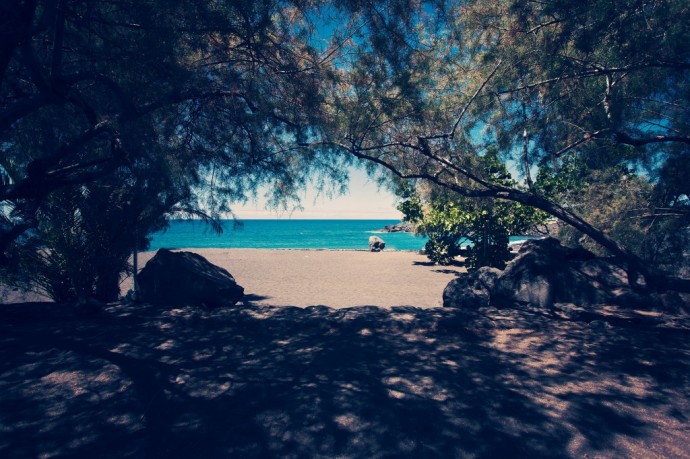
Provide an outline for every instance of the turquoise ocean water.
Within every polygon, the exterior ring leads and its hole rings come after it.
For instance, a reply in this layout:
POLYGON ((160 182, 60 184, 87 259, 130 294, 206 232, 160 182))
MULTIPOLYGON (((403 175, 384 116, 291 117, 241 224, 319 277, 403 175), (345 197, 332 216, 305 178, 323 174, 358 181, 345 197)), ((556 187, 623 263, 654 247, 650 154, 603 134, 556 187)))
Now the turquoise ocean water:
POLYGON ((332 249, 368 250, 368 238, 376 234, 386 242, 386 250, 412 250, 417 251, 423 248, 427 238, 418 237, 408 233, 379 233, 384 226, 400 222, 395 220, 243 220, 240 228, 234 228, 233 220, 223 221, 224 232, 219 235, 214 233, 209 226, 199 221, 172 221, 167 231, 153 234, 149 251, 161 248, 259 248, 282 249, 332 249))
MULTIPOLYGON (((368 250, 368 238, 375 234, 385 241, 387 250, 417 251, 423 248, 428 238, 406 233, 383 233, 379 231, 385 226, 400 223, 395 220, 282 220, 243 220, 240 227, 235 228, 232 220, 223 221, 224 232, 219 235, 213 232, 208 225, 199 221, 180 220, 172 221, 166 231, 153 234, 150 249, 152 251, 161 248, 251 248, 286 249, 368 250)), ((511 237, 512 242, 526 237, 511 237)))

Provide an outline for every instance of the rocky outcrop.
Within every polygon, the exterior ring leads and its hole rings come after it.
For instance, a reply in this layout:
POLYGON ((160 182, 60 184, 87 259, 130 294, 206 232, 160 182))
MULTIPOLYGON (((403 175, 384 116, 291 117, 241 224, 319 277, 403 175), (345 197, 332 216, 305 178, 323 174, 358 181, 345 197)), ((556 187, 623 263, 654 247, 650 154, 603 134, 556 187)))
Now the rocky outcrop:
POLYGON ((666 308, 677 309, 683 301, 670 294, 641 293, 630 288, 626 271, 608 259, 600 258, 585 250, 564 247, 555 238, 525 241, 515 258, 501 271, 484 268, 472 273, 461 276, 450 282, 444 291, 444 306, 462 308, 488 306, 503 306, 520 303, 548 309, 557 303, 571 303, 580 306, 588 306, 606 304, 645 308, 666 308))
POLYGON ((412 226, 408 223, 397 223, 399 224, 389 225, 387 225, 382 229, 378 231, 382 232, 412 232, 412 226))
POLYGON ((495 268, 487 267, 483 267, 478 270, 471 273, 463 273, 449 283, 443 291, 443 305, 447 307, 466 308, 475 309, 480 307, 484 307, 489 305, 491 301, 491 293, 499 276, 501 271, 495 268))
POLYGON ((165 249, 160 249, 156 254, 146 265, 138 275, 138 289, 137 298, 141 301, 164 306, 193 305, 200 305, 212 308, 233 306, 243 298, 244 290, 227 270, 212 264, 200 255, 189 252, 175 252, 165 249))
POLYGON ((549 307, 556 303, 595 304, 615 302, 616 297, 630 290, 627 280, 627 273, 607 259, 599 258, 584 249, 573 249, 562 246, 557 239, 547 238, 546 239, 526 241, 521 247, 516 258, 509 263, 499 277, 493 293, 496 299, 517 302, 529 303, 536 306, 549 307))
POLYGON ((380 238, 376 236, 370 236, 369 239, 369 251, 374 252, 378 252, 382 251, 385 247, 385 242, 380 238))

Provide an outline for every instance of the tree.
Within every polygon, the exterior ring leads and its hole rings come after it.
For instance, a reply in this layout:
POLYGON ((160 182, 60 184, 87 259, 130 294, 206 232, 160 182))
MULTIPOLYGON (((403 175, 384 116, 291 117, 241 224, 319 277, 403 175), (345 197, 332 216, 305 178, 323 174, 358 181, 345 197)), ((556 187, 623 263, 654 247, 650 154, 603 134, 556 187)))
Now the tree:
MULTIPOLYGON (((9 15, 3 16, 0 51, 0 202, 0 252, 6 265, 16 262, 8 258, 27 249, 41 248, 41 259, 25 258, 61 269, 65 278, 77 279, 66 272, 87 259, 116 253, 119 261, 110 263, 121 271, 127 252, 137 246, 136 238, 122 236, 137 230, 142 236, 159 227, 162 216, 179 209, 212 216, 230 210, 230 202, 243 199, 261 184, 270 184, 275 205, 296 197, 296 190, 319 173, 325 181, 343 182, 343 158, 301 151, 294 143, 308 135, 318 111, 312 108, 320 104, 319 86, 323 64, 332 50, 315 48, 311 42, 310 4, 301 1, 219 2, 179 0, 163 1, 42 0, 5 2, 9 15), (101 234, 104 228, 120 228, 115 233, 101 234)), ((71 293, 55 293, 58 298, 84 293, 111 298, 116 275, 97 275, 93 268, 81 288, 71 281, 71 293), (107 277, 110 288, 93 286, 107 277)))
POLYGON ((320 139, 311 144, 338 148, 388 169, 394 175, 405 179, 424 180, 468 198, 499 198, 534 207, 562 220, 604 248, 628 269, 631 282, 637 286, 640 273, 649 287, 690 291, 690 281, 665 273, 582 216, 575 206, 544 194, 531 180, 535 168, 561 169, 566 154, 577 155, 592 172, 587 178, 595 181, 599 172, 627 165, 640 177, 653 177, 652 186, 663 188, 665 164, 687 154, 690 138, 690 91, 687 84, 690 67, 690 31, 683 25, 690 20, 690 8, 685 1, 673 0, 606 2, 527 2, 504 0, 489 3, 476 1, 417 2, 393 0, 379 4, 345 3, 355 22, 363 24, 360 39, 352 41, 351 57, 330 100, 337 128, 324 130, 320 139), (498 183, 482 175, 471 163, 492 145, 497 145, 503 160, 522 170, 525 188, 498 183))
MULTIPOLYGON (((545 222, 546 218, 545 213, 514 203, 488 198, 468 198, 452 193, 441 187, 420 187, 420 191, 424 198, 415 195, 402 202, 399 207, 406 220, 416 224, 416 231, 429 238, 425 248, 426 253, 430 260, 440 264, 449 264, 458 255, 466 256, 465 264, 470 272, 486 265, 502 269, 511 257, 509 239, 511 235, 518 235, 545 222), (463 250, 461 244, 469 242, 469 246, 463 250)), ((510 186, 515 184, 510 174, 505 167, 498 159, 496 150, 492 149, 478 159, 476 168, 481 170, 495 182, 510 186)))

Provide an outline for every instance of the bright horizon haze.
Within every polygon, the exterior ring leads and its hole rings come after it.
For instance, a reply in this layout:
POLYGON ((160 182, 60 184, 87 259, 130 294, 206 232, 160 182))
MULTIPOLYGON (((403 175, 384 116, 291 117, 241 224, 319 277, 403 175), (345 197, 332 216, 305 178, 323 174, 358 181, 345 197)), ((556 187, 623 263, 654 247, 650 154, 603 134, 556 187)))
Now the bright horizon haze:
POLYGON ((361 169, 351 168, 350 173, 350 180, 346 194, 329 197, 324 194, 319 194, 315 187, 310 184, 302 194, 301 205, 303 209, 296 209, 292 211, 266 209, 266 201, 261 195, 255 200, 251 200, 245 204, 237 204, 233 206, 233 211, 239 220, 264 219, 359 219, 402 220, 402 214, 396 209, 397 199, 390 191, 380 187, 361 169))

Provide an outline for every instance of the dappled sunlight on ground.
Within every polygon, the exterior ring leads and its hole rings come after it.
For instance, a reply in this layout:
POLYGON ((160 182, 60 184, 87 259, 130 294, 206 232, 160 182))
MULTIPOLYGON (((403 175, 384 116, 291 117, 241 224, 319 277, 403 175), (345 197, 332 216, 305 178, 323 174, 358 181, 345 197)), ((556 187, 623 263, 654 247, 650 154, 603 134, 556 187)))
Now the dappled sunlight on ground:
POLYGON ((326 307, 284 308, 246 305, 230 310, 207 311, 193 308, 159 310, 146 306, 113 306, 101 313, 79 317, 69 310, 47 304, 1 306, 0 345, 0 456, 5 457, 416 457, 685 457, 690 449, 690 345, 686 320, 669 324, 619 320, 601 324, 603 315, 582 320, 568 313, 488 309, 475 313, 436 309, 366 307, 335 310, 326 307))

